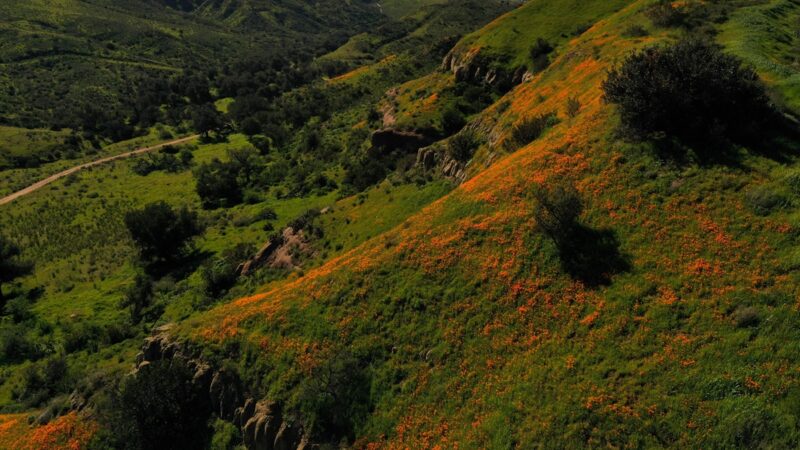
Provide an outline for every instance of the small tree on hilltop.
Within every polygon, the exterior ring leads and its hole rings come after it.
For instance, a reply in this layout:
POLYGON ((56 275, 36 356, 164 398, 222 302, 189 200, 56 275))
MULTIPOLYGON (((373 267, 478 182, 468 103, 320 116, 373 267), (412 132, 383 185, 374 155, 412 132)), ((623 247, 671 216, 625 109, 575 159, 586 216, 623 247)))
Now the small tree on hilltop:
POLYGON ((2 285, 22 276, 26 275, 32 272, 33 268, 32 264, 18 258, 21 252, 19 247, 8 239, 0 235, 0 303, 4 302, 4 295, 2 289, 2 285))

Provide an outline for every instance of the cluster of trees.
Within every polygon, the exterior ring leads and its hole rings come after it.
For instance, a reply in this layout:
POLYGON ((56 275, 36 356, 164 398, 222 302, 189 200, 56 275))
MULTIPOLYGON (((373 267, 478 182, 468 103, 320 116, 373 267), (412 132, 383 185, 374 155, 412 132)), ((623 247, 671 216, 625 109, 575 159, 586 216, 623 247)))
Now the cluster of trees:
POLYGON ((141 176, 145 176, 155 171, 164 171, 174 173, 190 168, 192 164, 194 156, 192 152, 189 148, 185 147, 179 150, 171 146, 167 146, 158 153, 149 153, 143 157, 137 159, 134 163, 132 168, 133 172, 141 176))
POLYGON ((197 214, 184 207, 177 209, 162 201, 146 205, 143 209, 132 210, 125 215, 124 221, 130 235, 138 250, 138 262, 140 267, 133 284, 126 293, 120 305, 130 311, 131 323, 137 324, 144 320, 153 320, 159 317, 162 309, 154 301, 154 278, 157 274, 163 276, 183 264, 192 250, 193 239, 202 232, 203 228, 199 222, 197 214))

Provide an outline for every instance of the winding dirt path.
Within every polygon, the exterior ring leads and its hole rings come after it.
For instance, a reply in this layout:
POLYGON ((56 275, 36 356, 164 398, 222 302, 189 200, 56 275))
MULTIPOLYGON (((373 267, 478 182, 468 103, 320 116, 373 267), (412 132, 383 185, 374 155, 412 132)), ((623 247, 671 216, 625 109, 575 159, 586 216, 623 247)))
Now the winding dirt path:
POLYGON ((55 181, 70 175, 84 169, 96 166, 113 161, 127 158, 141 154, 154 151, 170 145, 176 145, 188 142, 192 140, 197 139, 199 135, 190 136, 148 147, 141 148, 121 154, 106 157, 70 168, 46 178, 34 184, 0 199, 0 205, 4 205, 24 196, 34 192, 39 189, 50 184, 55 181))

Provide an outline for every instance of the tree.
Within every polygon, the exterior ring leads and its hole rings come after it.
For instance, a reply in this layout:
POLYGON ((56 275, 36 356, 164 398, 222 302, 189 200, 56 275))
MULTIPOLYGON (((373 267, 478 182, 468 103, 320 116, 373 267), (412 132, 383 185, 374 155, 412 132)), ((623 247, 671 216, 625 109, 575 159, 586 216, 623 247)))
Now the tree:
POLYGON ((196 190, 201 199, 204 208, 210 209, 235 205, 241 202, 243 197, 243 193, 238 178, 238 172, 234 164, 221 162, 219 159, 214 159, 209 163, 200 165, 195 172, 196 190))
POLYGON ((577 191, 571 184, 556 184, 551 186, 540 186, 533 192, 537 202, 534 210, 534 214, 538 227, 558 244, 563 245, 569 238, 577 226, 579 217, 583 210, 583 203, 577 191))
POLYGON ((194 371, 184 362, 177 359, 156 361, 139 369, 136 374, 126 379, 118 391, 113 391, 100 413, 99 419, 107 431, 98 436, 97 448, 136 449, 170 449, 177 450, 206 448, 211 437, 208 423, 212 410, 207 390, 203 391, 200 383, 193 382, 194 371))
POLYGON ((19 247, 8 239, 0 235, 0 303, 4 302, 5 298, 2 289, 3 283, 8 283, 20 277, 31 273, 34 267, 28 262, 24 261, 19 258, 21 252, 19 247))
POLYGON ((142 320, 145 310, 152 304, 153 294, 153 280, 146 274, 141 272, 136 275, 134 283, 127 291, 121 303, 121 307, 129 308, 132 323, 137 324, 142 320))
POLYGON ((252 117, 248 117, 241 122, 240 127, 241 132, 247 136, 251 137, 260 133, 261 131, 261 124, 257 120, 252 117))
POLYGON ((192 114, 192 119, 193 127, 197 132, 201 133, 203 137, 208 137, 211 131, 217 131, 223 127, 223 120, 222 116, 212 104, 204 104, 193 109, 192 114))
POLYGON ((176 210, 165 202, 162 201, 146 205, 143 209, 128 212, 125 216, 125 223, 132 238, 138 247, 142 261, 147 265, 157 265, 163 263, 172 263, 183 257, 192 238, 201 232, 196 213, 189 211, 186 207, 176 210))
POLYGON ((624 128, 636 137, 669 136, 690 142, 704 142, 725 139, 733 141, 751 140, 758 137, 775 113, 763 86, 754 70, 744 67, 740 59, 723 53, 718 46, 698 39, 685 39, 673 45, 652 47, 631 55, 618 67, 612 70, 603 85, 606 101, 618 104, 624 128))
POLYGON ((454 134, 461 130, 466 124, 466 120, 462 112, 454 107, 450 107, 443 112, 441 120, 443 132, 448 136, 449 136, 454 134))

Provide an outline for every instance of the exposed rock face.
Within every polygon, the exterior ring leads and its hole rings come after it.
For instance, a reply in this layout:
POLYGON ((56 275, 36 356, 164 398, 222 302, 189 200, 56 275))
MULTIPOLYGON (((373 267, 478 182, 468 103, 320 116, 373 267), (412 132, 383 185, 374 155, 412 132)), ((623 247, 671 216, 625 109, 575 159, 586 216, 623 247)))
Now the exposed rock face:
POLYGON ((311 249, 302 231, 295 232, 290 226, 284 229, 280 235, 273 237, 259 250, 253 258, 239 265, 236 272, 245 277, 261 267, 284 268, 282 269, 293 270, 299 268, 299 266, 293 255, 306 254, 311 253, 311 249))
POLYGON ((457 183, 461 183, 465 181, 467 174, 465 165, 454 158, 443 148, 435 146, 419 149, 417 156, 417 165, 427 171, 433 170, 438 168, 441 175, 451 179, 457 183))
POLYGON ((458 81, 487 84, 496 87, 502 91, 509 90, 513 87, 531 78, 532 74, 523 66, 518 67, 512 71, 502 69, 494 62, 483 56, 478 49, 472 49, 465 51, 457 46, 445 56, 441 66, 442 70, 452 72, 458 81))
POLYGON ((173 340, 170 333, 174 325, 165 325, 154 330, 153 334, 145 340, 141 352, 137 357, 137 366, 134 374, 153 362, 161 360, 183 360, 195 371, 192 382, 202 390, 208 391, 213 411, 222 419, 231 422, 241 429, 245 444, 249 450, 285 450, 308 449, 309 441, 301 425, 285 417, 279 404, 266 400, 257 401, 248 395, 237 374, 225 369, 217 369, 188 352, 182 344, 173 340))
POLYGON ((421 148, 431 144, 434 140, 424 134, 408 131, 403 131, 391 128, 385 128, 374 132, 371 137, 372 151, 376 152, 380 151, 391 152, 397 150, 402 150, 410 152, 414 152, 421 148))

